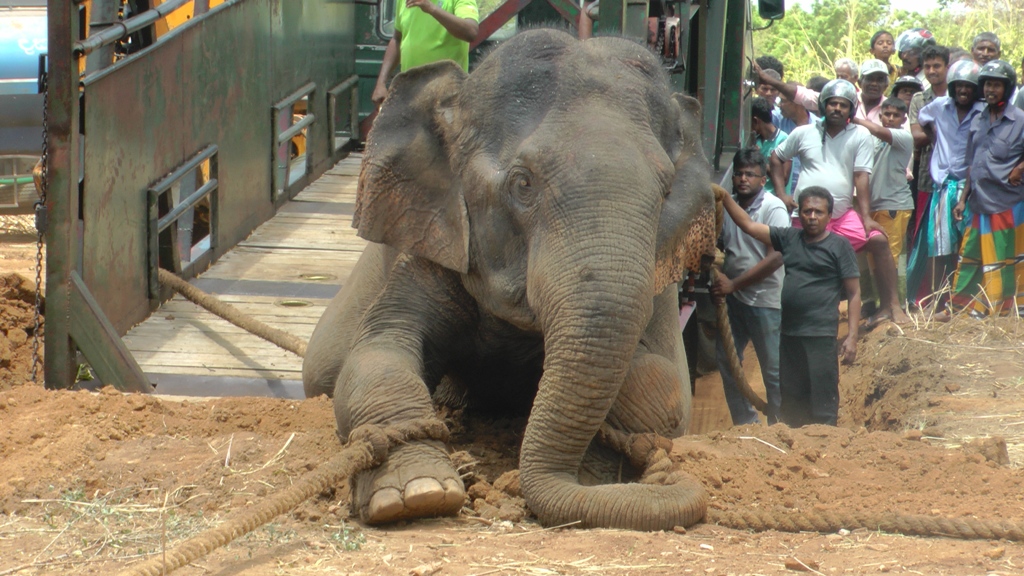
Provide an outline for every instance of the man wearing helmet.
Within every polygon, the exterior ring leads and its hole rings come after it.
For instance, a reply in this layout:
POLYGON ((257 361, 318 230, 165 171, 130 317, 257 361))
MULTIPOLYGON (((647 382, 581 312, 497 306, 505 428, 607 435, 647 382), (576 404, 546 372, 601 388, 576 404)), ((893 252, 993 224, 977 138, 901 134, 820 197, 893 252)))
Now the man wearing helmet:
POLYGON ((952 272, 962 231, 953 217, 953 209, 959 199, 967 171, 966 156, 968 135, 971 123, 985 107, 978 100, 978 79, 979 67, 973 61, 965 60, 950 66, 947 78, 949 97, 936 99, 921 109, 918 115, 918 124, 926 133, 934 146, 930 161, 929 170, 934 186, 927 206, 922 206, 923 210, 908 260, 907 295, 920 306, 930 302, 932 295, 940 291, 952 272))
MULTIPOLYGON (((891 318, 901 323, 909 320, 899 305, 898 299, 896 266, 892 258, 884 231, 870 216, 870 177, 874 160, 874 144, 871 134, 864 128, 850 123, 860 102, 853 84, 838 78, 825 85, 819 99, 819 108, 824 120, 798 128, 772 153, 770 172, 777 191, 785 190, 785 163, 797 157, 801 162, 801 173, 793 195, 798 200, 802 191, 817 185, 828 190, 835 200, 829 230, 848 239, 855 251, 868 250, 874 257, 881 303, 877 318, 891 318)), ((796 206, 795 199, 780 193, 780 197, 793 210, 796 206)))
POLYGON ((975 315, 992 314, 1024 313, 1024 236, 1024 111, 1008 105, 1008 97, 1016 85, 1016 73, 1010 64, 1001 60, 992 60, 981 67, 978 78, 984 94, 985 110, 973 119, 968 136, 966 160, 969 167, 963 193, 954 210, 956 220, 964 219, 965 203, 970 209, 969 221, 960 250, 960 258, 953 284, 954 293, 952 303, 955 310, 967 309, 975 315))
POLYGON ((914 95, 924 90, 922 82, 913 76, 901 76, 893 85, 891 95, 903 101, 909 107, 914 95))
POLYGON ((913 28, 900 34, 896 41, 897 52, 903 64, 901 75, 915 76, 924 83, 926 79, 922 70, 922 54, 925 47, 937 44, 932 34, 928 30, 921 28, 913 28))

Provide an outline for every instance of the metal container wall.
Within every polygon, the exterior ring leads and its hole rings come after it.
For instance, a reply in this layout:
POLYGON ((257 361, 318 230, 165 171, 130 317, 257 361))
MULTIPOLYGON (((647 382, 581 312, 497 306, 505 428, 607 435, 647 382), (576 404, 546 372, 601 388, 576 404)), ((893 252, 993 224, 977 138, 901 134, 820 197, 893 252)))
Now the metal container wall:
POLYGON ((233 0, 222 5, 162 38, 157 44, 83 80, 83 109, 82 260, 83 279, 112 324, 121 335, 151 312, 147 268, 147 187, 210 144, 218 146, 219 208, 215 257, 224 253, 272 215, 273 104, 309 81, 317 84, 308 110, 318 118, 306 135, 311 179, 329 168, 340 156, 333 154, 328 127, 327 92, 354 72, 354 5, 326 0, 233 0))

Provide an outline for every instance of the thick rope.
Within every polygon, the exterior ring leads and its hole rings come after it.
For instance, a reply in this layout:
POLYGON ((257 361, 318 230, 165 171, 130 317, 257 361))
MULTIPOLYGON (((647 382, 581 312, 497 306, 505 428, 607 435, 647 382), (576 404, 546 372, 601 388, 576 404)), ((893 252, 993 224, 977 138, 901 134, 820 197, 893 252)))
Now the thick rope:
POLYGON ((750 386, 737 353, 729 320, 727 306, 724 301, 716 304, 717 328, 725 350, 730 372, 741 394, 760 412, 767 414, 767 402, 756 394, 750 386))
POLYGON ((706 515, 707 523, 740 530, 763 531, 772 530, 786 532, 809 532, 832 533, 842 529, 852 530, 860 528, 914 536, 925 536, 991 540, 1002 539, 1017 541, 1024 541, 1024 527, 1021 523, 1003 522, 972 518, 949 518, 921 515, 907 515, 895 513, 859 513, 855 512, 841 513, 803 511, 799 512, 784 512, 750 509, 738 510, 709 510, 706 515))
POLYGON ((171 288, 193 303, 239 327, 284 349, 292 352, 301 357, 305 355, 307 343, 293 335, 251 318, 232 306, 223 302, 193 286, 172 273, 163 269, 159 269, 159 282, 171 288))
POLYGON ((216 527, 203 532, 144 562, 120 572, 120 576, 158 576, 169 573, 198 559, 265 524, 277 516, 293 509, 304 501, 337 485, 354 474, 380 465, 386 458, 391 447, 404 442, 429 439, 448 441, 448 428, 436 419, 420 419, 401 423, 393 427, 383 428, 373 425, 362 426, 352 431, 347 445, 341 452, 294 484, 248 507, 216 527))

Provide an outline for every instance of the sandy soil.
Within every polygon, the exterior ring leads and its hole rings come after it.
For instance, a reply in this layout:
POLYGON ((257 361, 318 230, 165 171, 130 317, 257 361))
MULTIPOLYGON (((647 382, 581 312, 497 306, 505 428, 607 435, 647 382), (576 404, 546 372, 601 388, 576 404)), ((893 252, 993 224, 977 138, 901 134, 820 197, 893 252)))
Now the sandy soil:
MULTIPOLYGON (((339 450, 330 402, 322 398, 298 402, 260 398, 191 400, 125 395, 112 390, 51 392, 28 383, 24 349, 29 344, 25 297, 32 285, 4 275, 0 292, 0 326, 7 352, 0 361, 0 574, 111 574, 169 548, 300 479, 339 450)), ((672 456, 708 489, 712 509, 825 512, 873 511, 1024 522, 1024 444, 1019 431, 1024 425, 1024 326, 1017 320, 961 320, 945 325, 881 328, 863 337, 858 364, 843 370, 841 426, 796 429, 750 425, 676 439, 672 456)), ((825 534, 738 531, 706 524, 678 532, 642 533, 612 530, 543 529, 529 514, 517 492, 515 469, 523 420, 480 420, 445 412, 453 433, 451 445, 474 499, 457 518, 426 520, 379 528, 363 526, 349 518, 347 485, 340 485, 178 572, 185 575, 370 574, 715 574, 783 574, 795 571, 823 574, 1019 574, 1024 572, 1024 546, 1015 542, 906 537, 862 529, 825 534)))

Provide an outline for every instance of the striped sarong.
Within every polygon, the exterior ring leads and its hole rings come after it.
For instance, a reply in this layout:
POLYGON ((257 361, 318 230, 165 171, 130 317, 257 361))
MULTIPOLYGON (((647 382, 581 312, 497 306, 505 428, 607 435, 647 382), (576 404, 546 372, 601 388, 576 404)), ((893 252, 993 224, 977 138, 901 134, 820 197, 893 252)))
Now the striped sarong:
POLYGON ((1005 315, 1015 310, 1024 315, 1024 200, 1007 210, 993 215, 979 214, 972 216, 961 245, 960 258, 953 285, 954 291, 952 302, 954 310, 968 310, 973 313, 983 315, 993 313, 1005 315))
POLYGON ((932 193, 928 195, 927 203, 922 203, 907 261, 906 285, 908 298, 919 305, 932 294, 931 278, 928 278, 928 258, 948 257, 951 270, 953 260, 961 241, 964 224, 956 222, 952 213, 963 187, 963 181, 947 177, 943 183, 935 185, 932 193))

